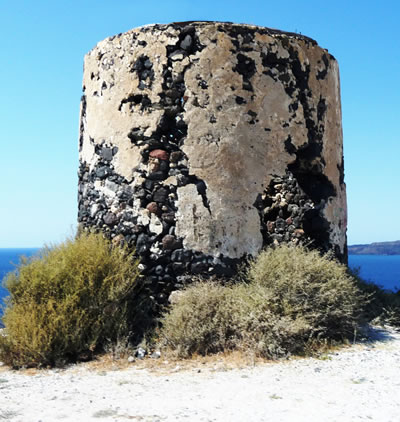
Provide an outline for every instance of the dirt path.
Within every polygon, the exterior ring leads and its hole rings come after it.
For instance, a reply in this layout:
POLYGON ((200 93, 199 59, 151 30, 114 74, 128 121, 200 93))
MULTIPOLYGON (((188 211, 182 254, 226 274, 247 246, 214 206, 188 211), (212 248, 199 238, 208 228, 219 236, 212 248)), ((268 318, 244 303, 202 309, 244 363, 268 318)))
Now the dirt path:
POLYGON ((355 345, 319 358, 298 359, 277 363, 263 363, 252 367, 229 369, 223 361, 212 364, 192 364, 182 368, 164 365, 161 359, 157 369, 141 368, 135 363, 125 369, 104 368, 85 364, 75 365, 63 370, 23 371, 18 372, 0 367, 0 419, 13 422, 94 421, 235 421, 294 421, 298 422, 357 421, 388 421, 398 422, 400 418, 400 334, 390 330, 373 330, 375 341, 355 345))

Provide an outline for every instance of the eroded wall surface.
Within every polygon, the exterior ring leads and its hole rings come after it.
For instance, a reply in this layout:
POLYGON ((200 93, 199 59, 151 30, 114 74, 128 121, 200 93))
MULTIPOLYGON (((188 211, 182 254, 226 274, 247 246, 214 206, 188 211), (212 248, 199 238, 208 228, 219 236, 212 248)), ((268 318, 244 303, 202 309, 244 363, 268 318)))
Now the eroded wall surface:
POLYGON ((346 260, 346 197, 343 176, 342 132, 338 66, 336 60, 313 40, 303 36, 255 26, 208 22, 188 22, 166 25, 149 25, 103 40, 85 57, 80 130, 79 221, 83 227, 99 227, 117 242, 124 241, 135 247, 142 258, 142 269, 152 282, 162 287, 179 283, 185 273, 229 273, 234 270, 234 264, 246 256, 254 256, 267 244, 284 242, 310 243, 324 251, 332 249, 341 260, 346 260))

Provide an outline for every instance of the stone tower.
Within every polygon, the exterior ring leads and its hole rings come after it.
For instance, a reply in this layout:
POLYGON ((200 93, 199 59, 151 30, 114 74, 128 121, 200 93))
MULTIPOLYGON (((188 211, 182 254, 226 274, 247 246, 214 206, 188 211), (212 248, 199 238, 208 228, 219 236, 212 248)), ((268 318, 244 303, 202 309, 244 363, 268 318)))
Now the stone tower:
POLYGON ((306 243, 325 251, 332 250, 340 260, 346 261, 346 198, 343 171, 342 137, 339 74, 336 60, 313 40, 304 36, 256 26, 213 22, 185 22, 144 26, 102 41, 85 57, 80 127, 79 222, 83 227, 95 227, 107 233, 115 242, 126 241, 142 256, 142 270, 159 291, 172 290, 187 273, 229 274, 235 271, 235 264, 244 258, 255 255, 266 245, 283 242, 306 243))

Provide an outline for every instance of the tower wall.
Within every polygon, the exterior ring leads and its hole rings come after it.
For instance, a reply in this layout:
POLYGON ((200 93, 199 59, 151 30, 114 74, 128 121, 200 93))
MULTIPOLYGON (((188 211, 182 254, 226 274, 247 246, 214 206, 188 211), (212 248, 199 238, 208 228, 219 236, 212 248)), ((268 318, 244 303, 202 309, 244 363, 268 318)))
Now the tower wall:
POLYGON ((255 256, 264 246, 283 242, 306 243, 325 251, 332 250, 340 260, 346 261, 346 199, 343 170, 342 131, 338 64, 332 56, 311 39, 300 35, 254 26, 212 22, 187 22, 141 27, 100 42, 85 58, 80 123, 79 222, 83 227, 100 229, 116 242, 124 241, 136 249, 142 260, 141 269, 160 290, 178 287, 187 273, 229 274, 235 271, 235 265, 247 256, 255 256))

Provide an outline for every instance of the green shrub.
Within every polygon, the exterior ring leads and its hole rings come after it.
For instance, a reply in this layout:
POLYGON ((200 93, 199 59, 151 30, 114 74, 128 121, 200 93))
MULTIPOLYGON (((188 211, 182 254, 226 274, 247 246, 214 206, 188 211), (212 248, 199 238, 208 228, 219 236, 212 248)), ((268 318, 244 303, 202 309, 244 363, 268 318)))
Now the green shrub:
POLYGON ((346 273, 346 267, 339 264, 328 256, 321 257, 316 251, 309 251, 301 247, 284 246, 264 251, 251 263, 245 273, 245 283, 223 286, 214 280, 195 283, 183 290, 178 300, 161 319, 160 342, 179 357, 189 357, 195 353, 204 354, 237 349, 250 351, 259 356, 270 358, 285 356, 291 353, 305 353, 313 344, 333 340, 341 340, 353 336, 365 297, 357 287, 354 279, 346 273))
POLYGON ((125 248, 115 247, 100 234, 82 234, 74 240, 68 240, 58 246, 44 249, 40 255, 29 259, 23 257, 15 272, 9 274, 5 281, 5 286, 10 293, 2 319, 5 326, 4 336, 0 336, 0 360, 14 367, 50 365, 88 355, 98 350, 108 342, 115 342, 128 334, 128 323, 127 314, 130 300, 138 278, 137 262, 133 255, 125 248))

